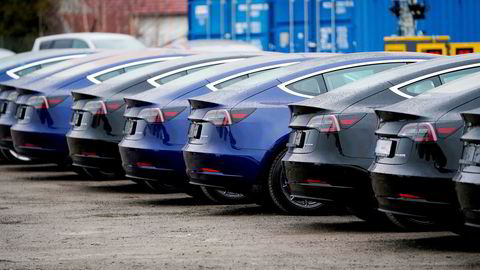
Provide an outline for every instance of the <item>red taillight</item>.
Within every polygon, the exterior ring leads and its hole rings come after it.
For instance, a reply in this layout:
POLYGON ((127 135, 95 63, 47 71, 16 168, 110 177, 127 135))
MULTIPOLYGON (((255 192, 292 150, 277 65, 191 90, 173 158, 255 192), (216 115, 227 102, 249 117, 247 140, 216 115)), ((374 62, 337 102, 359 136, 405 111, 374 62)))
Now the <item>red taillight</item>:
POLYGON ((307 179, 305 180, 304 181, 304 182, 309 183, 323 184, 327 184, 328 183, 322 180, 316 179, 307 179))
POLYGON ((27 101, 27 105, 33 106, 36 109, 48 109, 53 107, 63 102, 69 96, 49 96, 51 97, 43 96, 31 96, 27 101))
POLYGON ((423 199, 420 197, 415 195, 409 194, 400 193, 399 195, 398 193, 398 197, 408 199, 423 199))
POLYGON ((366 114, 341 114, 337 116, 340 124, 340 128, 342 129, 346 129, 349 128, 359 122, 366 114))
POLYGON ((105 102, 107 112, 112 112, 117 110, 122 107, 125 103, 122 101, 109 101, 105 102))
POLYGON ((124 101, 107 101, 105 102, 101 100, 95 100, 87 102, 83 108, 83 110, 88 111, 95 115, 104 115, 112 112, 119 109, 120 108, 124 105, 124 101))
POLYGON ((136 162, 136 166, 139 167, 151 167, 154 165, 150 162, 136 162))
POLYGON ((334 115, 317 115, 319 116, 314 116, 309 122, 307 126, 311 128, 314 128, 321 132, 326 133, 340 132, 340 124, 337 117, 334 115))
POLYGON ((187 107, 176 107, 172 108, 167 108, 163 109, 155 108, 148 108, 141 110, 139 114, 138 113, 138 118, 139 118, 143 119, 149 123, 163 123, 172 119, 180 114, 187 107))
POLYGON ((411 139, 415 141, 416 142, 436 142, 437 140, 437 135, 433 126, 432 123, 424 122, 420 123, 411 123, 404 126, 403 126, 398 135, 400 137, 406 137, 411 139))
POLYGON ((209 168, 200 168, 199 171, 203 172, 207 172, 218 173, 221 171, 215 169, 209 168))
POLYGON ((211 123, 217 126, 226 126, 234 124, 239 122, 243 120, 253 113, 255 110, 254 108, 250 108, 236 109, 236 108, 229 111, 225 109, 215 110, 208 111, 204 116, 203 120, 211 123))

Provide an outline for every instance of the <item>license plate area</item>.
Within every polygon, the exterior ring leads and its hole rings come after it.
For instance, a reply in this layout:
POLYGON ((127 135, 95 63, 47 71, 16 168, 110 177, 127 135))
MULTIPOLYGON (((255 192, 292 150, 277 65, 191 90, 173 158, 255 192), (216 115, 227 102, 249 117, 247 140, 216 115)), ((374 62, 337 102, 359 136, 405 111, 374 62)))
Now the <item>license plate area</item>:
POLYGON ((0 109, 0 114, 5 114, 7 111, 8 102, 4 101, 5 102, 2 102, 0 109))
POLYGON ((393 157, 395 152, 395 148, 396 142, 392 140, 384 139, 379 139, 377 142, 375 150, 376 155, 380 157, 393 157))
POLYGON ((293 141, 294 147, 301 148, 304 146, 306 134, 304 131, 296 131, 294 137, 293 141))
POLYGON ((126 123, 125 130, 125 134, 130 135, 132 135, 136 133, 136 131, 137 121, 133 120, 128 120, 126 123))
POLYGON ((192 123, 189 129, 188 137, 194 139, 199 139, 200 137, 202 126, 201 124, 196 123, 192 123))
POLYGON ((83 113, 77 112, 75 112, 73 118, 72 122, 74 126, 78 126, 77 127, 81 126, 82 121, 83 117, 83 113))
POLYGON ((27 107, 23 106, 19 106, 17 109, 16 114, 16 118, 20 120, 23 120, 25 117, 27 107))

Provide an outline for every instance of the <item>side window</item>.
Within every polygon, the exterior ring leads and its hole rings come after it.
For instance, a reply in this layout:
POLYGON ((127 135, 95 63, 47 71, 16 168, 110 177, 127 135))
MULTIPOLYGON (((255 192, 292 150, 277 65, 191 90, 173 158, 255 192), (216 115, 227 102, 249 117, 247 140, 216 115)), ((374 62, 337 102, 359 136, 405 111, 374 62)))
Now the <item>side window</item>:
POLYGON ((249 78, 254 77, 258 75, 260 75, 264 73, 275 69, 278 68, 278 67, 274 68, 273 68, 259 71, 248 74, 248 76, 249 78))
POLYGON ((45 41, 41 43, 39 48, 40 50, 49 49, 51 48, 53 41, 45 41))
POLYGON ((429 78, 423 80, 412 83, 401 88, 399 88, 400 91, 412 96, 416 96, 425 92, 441 85, 439 78, 437 76, 429 78))
POLYGON ((222 89, 226 87, 231 85, 248 78, 248 75, 247 74, 227 80, 215 85, 215 88, 220 89, 222 89))
POLYGON ((73 39, 72 48, 89 48, 88 44, 85 41, 77 39, 73 39))
POLYGON ((344 69, 326 73, 324 75, 325 82, 328 90, 332 90, 344 85, 366 77, 389 69, 400 66, 405 65, 405 63, 390 63, 386 64, 377 64, 357 67, 349 68, 344 69))
POLYGON ((443 85, 444 84, 454 80, 458 79, 462 77, 473 73, 480 72, 480 67, 476 67, 474 68, 466 69, 448 73, 440 75, 440 79, 443 85))
POLYGON ((288 89, 298 93, 307 95, 316 96, 318 95, 326 92, 326 87, 323 78, 322 74, 303 79, 299 81, 290 84, 286 86, 288 89))
POLYGON ((157 83, 161 85, 165 84, 169 82, 184 76, 187 75, 187 71, 180 71, 182 72, 178 72, 165 77, 160 78, 154 81, 157 83))
POLYGON ((44 68, 54 64, 60 63, 61 62, 65 60, 60 60, 58 61, 54 61, 46 63, 41 64, 41 68, 44 68))
POLYGON ((53 42, 53 46, 51 46, 51 48, 60 49, 68 48, 72 48, 73 42, 73 40, 71 39, 59 39, 61 40, 56 40, 53 42))
POLYGON ((123 68, 119 68, 121 69, 114 70, 100 75, 94 78, 102 82, 114 77, 115 77, 126 72, 124 70, 123 68))

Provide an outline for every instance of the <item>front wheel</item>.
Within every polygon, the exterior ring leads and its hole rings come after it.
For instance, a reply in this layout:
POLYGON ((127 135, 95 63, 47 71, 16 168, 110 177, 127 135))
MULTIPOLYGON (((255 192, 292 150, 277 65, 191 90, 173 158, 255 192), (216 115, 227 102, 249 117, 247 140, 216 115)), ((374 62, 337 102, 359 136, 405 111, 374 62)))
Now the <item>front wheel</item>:
POLYGON ((272 205, 279 210, 285 213, 290 214, 308 215, 319 214, 327 207, 320 202, 309 200, 296 198, 291 194, 283 167, 282 163, 282 159, 285 155, 287 150, 285 149, 274 158, 268 174, 267 183, 267 194, 272 205))

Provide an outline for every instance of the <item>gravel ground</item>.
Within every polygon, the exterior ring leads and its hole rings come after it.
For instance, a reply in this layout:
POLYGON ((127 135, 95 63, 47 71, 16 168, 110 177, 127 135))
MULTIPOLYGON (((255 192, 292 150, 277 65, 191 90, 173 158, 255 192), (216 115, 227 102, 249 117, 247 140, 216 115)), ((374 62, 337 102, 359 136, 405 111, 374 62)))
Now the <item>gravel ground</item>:
POLYGON ((480 269, 480 245, 445 231, 405 233, 394 232, 368 224, 348 215, 335 215, 308 217, 288 216, 273 214, 255 205, 242 205, 230 206, 201 204, 183 193, 154 194, 127 180, 95 182, 85 180, 69 172, 59 172, 55 166, 43 165, 22 166, 18 165, 2 165, 0 169, 0 269, 221 269, 392 269, 480 269))

